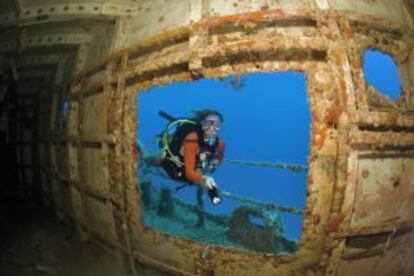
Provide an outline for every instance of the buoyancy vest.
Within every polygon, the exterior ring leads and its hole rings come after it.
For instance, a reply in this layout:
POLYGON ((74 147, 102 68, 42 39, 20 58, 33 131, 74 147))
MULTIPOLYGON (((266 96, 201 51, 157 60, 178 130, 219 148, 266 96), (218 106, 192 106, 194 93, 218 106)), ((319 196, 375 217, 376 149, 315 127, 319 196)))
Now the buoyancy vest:
POLYGON ((196 142, 198 143, 199 147, 196 160, 196 169, 205 172, 209 167, 214 170, 217 162, 217 152, 219 140, 217 137, 214 144, 210 145, 203 140, 203 131, 199 123, 190 119, 175 119, 168 124, 166 130, 159 135, 159 145, 161 148, 163 157, 161 164, 165 171, 166 171, 170 178, 180 181, 186 181, 184 170, 184 158, 180 151, 184 144, 187 135, 192 132, 196 132, 198 138, 196 142))

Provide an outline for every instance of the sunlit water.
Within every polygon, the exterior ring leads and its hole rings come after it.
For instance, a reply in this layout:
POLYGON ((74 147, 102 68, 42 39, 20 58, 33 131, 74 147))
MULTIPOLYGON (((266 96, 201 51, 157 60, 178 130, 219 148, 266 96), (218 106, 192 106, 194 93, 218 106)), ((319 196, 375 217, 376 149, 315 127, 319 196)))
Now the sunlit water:
MULTIPOLYGON (((235 87, 231 78, 221 80, 205 79, 187 83, 178 83, 152 89, 139 94, 138 133, 139 139, 148 151, 159 151, 154 137, 165 128, 167 121, 157 114, 161 110, 175 117, 191 117, 191 109, 213 108, 223 114, 224 122, 220 137, 226 142, 225 158, 259 162, 297 164, 307 165, 310 136, 310 114, 306 88, 306 75, 295 72, 265 73, 244 75, 235 87)), ((141 181, 146 185, 144 189, 151 202, 145 205, 144 222, 148 226, 167 233, 192 239, 211 244, 277 253, 294 250, 290 246, 300 239, 303 215, 267 210, 261 203, 292 207, 300 210, 304 209, 306 191, 307 171, 295 172, 289 170, 225 163, 212 175, 221 190, 251 201, 242 201, 223 196, 223 203, 214 207, 210 202, 208 196, 204 194, 204 212, 212 215, 204 217, 204 224, 200 227, 195 227, 199 218, 195 209, 197 188, 193 186, 174 191, 181 184, 163 177, 162 170, 152 169, 144 171, 142 165, 138 171, 141 181), (234 211, 241 206, 261 210, 259 216, 250 214, 245 235, 249 235, 249 229, 255 230, 256 239, 266 239, 260 235, 266 232, 265 228, 274 230, 277 235, 283 235, 285 240, 268 240, 274 245, 256 248, 234 238, 229 238, 229 229, 234 229, 234 223, 243 224, 239 221, 231 220, 234 211), (162 201, 169 201, 168 206, 160 205, 162 201), (280 245, 285 241, 289 249, 280 245), (175 212, 162 212, 171 208, 175 212), (252 205, 253 200, 259 204, 252 205)))

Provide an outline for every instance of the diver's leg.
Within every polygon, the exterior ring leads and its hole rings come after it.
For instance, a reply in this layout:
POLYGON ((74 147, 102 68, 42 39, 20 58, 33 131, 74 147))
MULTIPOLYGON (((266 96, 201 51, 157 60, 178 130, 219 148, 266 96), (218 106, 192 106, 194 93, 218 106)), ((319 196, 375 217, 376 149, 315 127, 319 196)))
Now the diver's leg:
POLYGON ((160 167, 161 165, 162 158, 162 154, 159 152, 155 153, 149 154, 144 158, 144 162, 149 166, 154 167, 160 167))
POLYGON ((138 140, 136 145, 137 149, 138 152, 141 158, 145 159, 148 154, 148 152, 143 144, 140 140, 138 140))
POLYGON ((137 143, 137 150, 139 154, 140 158, 147 166, 152 167, 154 166, 157 167, 161 166, 162 157, 161 153, 157 152, 158 153, 149 153, 146 149, 142 142, 138 140, 137 143))

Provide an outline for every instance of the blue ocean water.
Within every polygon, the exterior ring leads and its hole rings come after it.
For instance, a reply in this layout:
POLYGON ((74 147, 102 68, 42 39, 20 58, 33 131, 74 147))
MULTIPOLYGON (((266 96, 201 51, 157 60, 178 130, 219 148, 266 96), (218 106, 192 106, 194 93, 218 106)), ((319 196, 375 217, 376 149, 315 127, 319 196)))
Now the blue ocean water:
POLYGON ((378 50, 372 49, 368 49, 364 52, 363 61, 363 68, 366 81, 375 88, 395 101, 401 96, 401 85, 400 81, 398 68, 391 56, 385 53, 378 50))
MULTIPOLYGON (((274 163, 280 162, 306 165, 309 151, 310 133, 310 113, 307 98, 305 74, 297 72, 285 72, 281 73, 260 73, 241 76, 242 86, 235 88, 231 77, 222 80, 212 79, 204 79, 187 83, 176 83, 161 87, 157 87, 139 94, 138 131, 138 138, 148 151, 159 151, 158 146, 153 138, 165 128, 167 121, 157 114, 161 110, 175 117, 191 117, 191 109, 211 108, 223 113, 224 121, 220 136, 225 142, 225 158, 274 163)), ((225 162, 213 175, 220 189, 244 197, 281 206, 290 206, 302 210, 305 205, 307 172, 295 172, 280 169, 230 164, 225 162)), ((281 213, 286 237, 293 240, 300 240, 303 215, 281 213)), ((231 198, 225 198, 220 206, 212 206, 206 196, 205 208, 208 212, 228 215, 240 204, 231 198)), ((191 187, 173 193, 174 195, 190 203, 195 203, 195 189, 191 187)), ((154 182, 163 182, 162 187, 178 185, 172 181, 154 177, 154 182)))

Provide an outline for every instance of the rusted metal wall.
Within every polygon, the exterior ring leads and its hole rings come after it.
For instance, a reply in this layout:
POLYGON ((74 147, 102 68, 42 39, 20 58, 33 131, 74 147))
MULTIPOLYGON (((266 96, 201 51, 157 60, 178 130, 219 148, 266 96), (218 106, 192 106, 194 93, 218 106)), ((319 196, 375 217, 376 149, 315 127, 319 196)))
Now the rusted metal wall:
POLYGON ((20 28, 16 35, 12 32, 1 34, 0 50, 7 51, 16 45, 28 56, 29 69, 39 59, 53 64, 47 66, 48 85, 36 98, 38 108, 36 114, 37 151, 33 151, 31 157, 40 169, 29 167, 38 174, 46 199, 53 202, 59 216, 73 222, 81 233, 85 233, 124 253, 131 269, 137 264, 144 264, 156 270, 178 275, 349 275, 386 275, 414 273, 414 220, 414 150, 414 52, 413 48, 414 32, 408 1, 336 1, 332 0, 264 1, 156 1, 133 4, 122 0, 113 2, 83 3, 24 2, 18 17, 2 17, 1 25, 26 24, 35 17, 42 21, 64 20, 79 14, 96 21, 77 22, 73 29, 66 23, 51 29, 35 27, 20 28), (181 81, 190 81, 204 77, 213 78, 257 72, 278 72, 288 70, 300 71, 306 73, 308 97, 312 114, 311 137, 311 152, 309 156, 308 192, 302 237, 297 255, 275 256, 251 253, 211 246, 172 237, 147 228, 143 225, 139 188, 136 170, 138 156, 135 150, 135 139, 137 124, 137 96, 151 87, 181 81), (403 88, 402 96, 396 103, 382 96, 365 82, 362 67, 362 54, 370 46, 391 54, 398 65, 403 88), (66 55, 52 59, 42 47, 60 48, 66 55), (63 125, 60 110, 63 102, 69 103, 68 121, 63 125), (107 19, 101 25, 97 17, 107 19))

